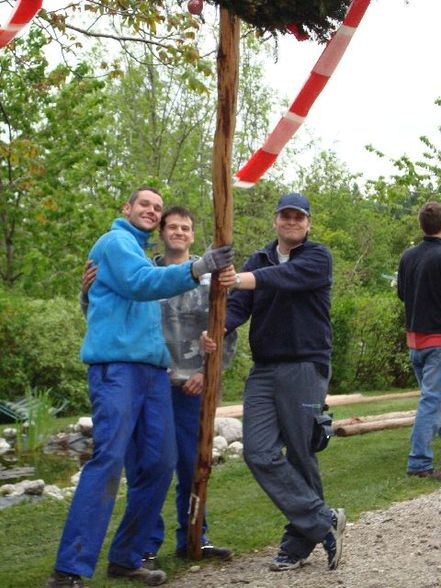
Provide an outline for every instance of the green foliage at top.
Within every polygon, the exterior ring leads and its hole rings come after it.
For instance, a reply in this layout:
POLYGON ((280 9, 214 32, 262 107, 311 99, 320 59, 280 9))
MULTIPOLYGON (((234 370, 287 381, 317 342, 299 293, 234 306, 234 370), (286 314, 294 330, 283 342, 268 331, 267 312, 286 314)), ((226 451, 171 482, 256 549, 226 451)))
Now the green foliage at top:
MULTIPOLYGON (((118 77, 121 73, 120 57, 114 55, 120 47, 126 55, 133 55, 135 46, 148 48, 157 63, 172 67, 181 64, 200 73, 206 73, 211 69, 199 47, 199 30, 202 22, 192 16, 174 0, 101 0, 97 2, 93 0, 74 0, 49 11, 44 6, 34 21, 49 41, 56 41, 62 47, 64 60, 78 61, 92 43, 102 40, 116 49, 104 52, 101 62, 101 70, 118 77)), ((0 5, 6 1, 0 0, 0 5)))
POLYGON ((329 40, 331 34, 335 29, 335 21, 342 21, 351 0, 298 0, 294 2, 290 0, 209 0, 207 1, 226 8, 260 31, 285 32, 286 26, 296 24, 300 33, 311 32, 316 38, 322 42, 329 40))

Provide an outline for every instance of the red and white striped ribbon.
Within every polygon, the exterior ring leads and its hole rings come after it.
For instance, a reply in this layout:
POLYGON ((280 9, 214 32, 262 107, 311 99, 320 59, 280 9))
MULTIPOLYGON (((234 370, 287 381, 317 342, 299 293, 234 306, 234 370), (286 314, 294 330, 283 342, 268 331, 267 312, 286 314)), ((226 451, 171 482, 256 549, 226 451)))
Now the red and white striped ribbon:
POLYGON ((311 107, 332 75, 365 13, 371 0, 353 0, 341 25, 331 38, 311 72, 309 77, 286 114, 282 117, 261 148, 256 151, 247 162, 235 175, 234 187, 251 188, 275 162, 282 149, 295 133, 304 121, 311 107))
POLYGON ((6 25, 0 27, 0 48, 4 47, 27 25, 42 7, 42 0, 18 0, 15 8, 6 25))

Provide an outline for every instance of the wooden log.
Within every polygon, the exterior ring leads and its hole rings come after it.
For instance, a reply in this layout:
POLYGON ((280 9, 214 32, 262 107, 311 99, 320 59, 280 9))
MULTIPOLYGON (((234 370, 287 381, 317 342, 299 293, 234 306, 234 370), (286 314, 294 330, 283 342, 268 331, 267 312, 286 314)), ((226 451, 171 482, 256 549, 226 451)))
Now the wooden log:
POLYGON ((412 417, 406 417, 394 419, 379 420, 371 422, 358 423, 356 424, 339 426, 333 427, 335 435, 344 437, 376 431, 388 429, 392 429, 411 426, 414 422, 415 418, 413 415, 412 417))
POLYGON ((342 404, 349 404, 366 403, 380 401, 392 400, 416 397, 420 396, 420 390, 403 392, 373 396, 364 396, 360 393, 345 395, 328 395, 326 399, 327 405, 332 406, 342 404))
MULTIPOLYGON (((226 9, 220 8, 220 36, 217 60, 218 90, 217 119, 213 153, 213 195, 215 226, 214 245, 232 244, 232 219, 233 215, 232 182, 232 148, 236 117, 239 63, 240 20, 226 9)), ((217 343, 217 352, 208 355, 205 368, 203 400, 201 408, 198 449, 189 510, 188 554, 192 559, 200 560, 202 556, 201 549, 202 528, 207 492, 208 479, 211 471, 214 423, 222 366, 222 352, 226 311, 226 291, 220 287, 217 276, 213 274, 211 283, 208 334, 217 343)))
POLYGON ((355 416, 348 418, 339 420, 334 422, 334 425, 342 426, 351 425, 355 425, 360 423, 381 421, 402 418, 410 417, 414 417, 416 413, 416 409, 411 411, 402 411, 387 413, 376 415, 359 416, 355 416))

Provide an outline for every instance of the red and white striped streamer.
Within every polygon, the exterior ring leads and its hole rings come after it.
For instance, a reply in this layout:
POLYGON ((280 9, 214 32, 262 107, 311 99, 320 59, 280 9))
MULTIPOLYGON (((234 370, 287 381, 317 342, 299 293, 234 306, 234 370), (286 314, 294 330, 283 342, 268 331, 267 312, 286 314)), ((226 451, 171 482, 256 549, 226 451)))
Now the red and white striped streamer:
POLYGON ((0 48, 4 47, 27 25, 42 7, 42 0, 17 0, 15 8, 6 25, 0 27, 0 48))
POLYGON ((332 75, 365 13, 371 0, 353 0, 341 25, 328 43, 311 72, 309 77, 286 114, 282 117, 261 148, 256 151, 247 162, 235 175, 234 187, 251 188, 274 163, 282 150, 304 121, 311 107, 332 75))

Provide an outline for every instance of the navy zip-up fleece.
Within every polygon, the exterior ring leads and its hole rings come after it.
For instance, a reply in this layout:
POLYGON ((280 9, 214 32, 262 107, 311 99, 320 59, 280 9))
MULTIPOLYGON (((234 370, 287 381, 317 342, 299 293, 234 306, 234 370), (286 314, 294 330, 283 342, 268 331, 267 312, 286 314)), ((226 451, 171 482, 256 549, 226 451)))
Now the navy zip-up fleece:
POLYGON ((227 333, 246 322, 251 317, 249 340, 253 358, 256 363, 289 362, 309 361, 327 366, 330 362, 331 352, 330 293, 332 281, 332 258, 328 248, 318 243, 306 241, 301 245, 291 250, 289 261, 279 264, 276 250, 277 240, 264 248, 253 253, 240 271, 253 273, 256 280, 256 290, 233 290, 228 299, 226 325, 227 333))

